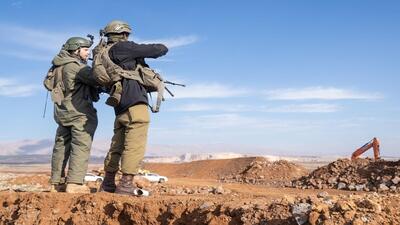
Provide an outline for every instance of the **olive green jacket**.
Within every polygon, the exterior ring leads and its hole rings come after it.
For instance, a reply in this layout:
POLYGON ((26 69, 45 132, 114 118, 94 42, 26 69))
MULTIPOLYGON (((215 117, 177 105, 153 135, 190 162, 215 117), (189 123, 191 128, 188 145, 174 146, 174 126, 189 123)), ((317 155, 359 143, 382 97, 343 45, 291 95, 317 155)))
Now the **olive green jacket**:
POLYGON ((93 102, 98 100, 97 86, 99 86, 92 75, 92 69, 76 57, 67 52, 68 51, 61 50, 59 54, 55 56, 52 62, 54 66, 63 66, 62 71, 62 77, 64 89, 64 98, 61 103, 61 105, 54 104, 54 117, 57 123, 63 126, 70 126, 78 120, 81 121, 87 117, 87 119, 93 119, 97 120, 96 110, 93 106, 93 102))

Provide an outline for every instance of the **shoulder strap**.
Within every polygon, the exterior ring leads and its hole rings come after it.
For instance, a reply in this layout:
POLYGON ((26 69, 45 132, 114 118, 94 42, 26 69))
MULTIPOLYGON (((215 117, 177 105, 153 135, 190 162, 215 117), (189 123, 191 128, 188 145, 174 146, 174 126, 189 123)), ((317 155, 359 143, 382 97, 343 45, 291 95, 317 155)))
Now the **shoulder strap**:
POLYGON ((160 106, 162 101, 164 101, 164 92, 165 86, 164 82, 160 82, 157 88, 158 92, 157 90, 157 100, 155 104, 156 105, 150 106, 150 107, 153 113, 155 113, 159 112, 160 106))

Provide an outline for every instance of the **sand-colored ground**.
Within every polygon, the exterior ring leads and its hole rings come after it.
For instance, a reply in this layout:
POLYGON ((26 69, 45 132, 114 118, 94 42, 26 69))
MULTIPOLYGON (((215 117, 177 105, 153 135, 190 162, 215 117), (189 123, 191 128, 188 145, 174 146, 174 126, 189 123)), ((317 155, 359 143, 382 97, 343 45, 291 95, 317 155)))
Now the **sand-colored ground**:
MULTIPOLYGON (((400 224, 400 195, 394 191, 378 192, 353 191, 332 189, 304 189, 284 187, 285 184, 273 180, 294 180, 303 175, 302 181, 306 180, 307 174, 302 166, 284 162, 274 164, 258 158, 243 158, 245 159, 210 160, 181 164, 147 164, 146 168, 170 177, 169 182, 160 184, 154 183, 145 187, 152 192, 151 197, 138 197, 96 192, 99 184, 89 183, 93 193, 85 194, 49 193, 48 178, 49 178, 48 165, 35 166, 26 173, 20 170, 12 174, 12 168, 0 169, 0 224, 231 224, 379 224, 400 224), (238 175, 238 179, 222 179, 234 174, 238 175), (253 178, 255 182, 244 182, 253 178)), ((99 168, 98 164, 90 168, 99 168)))

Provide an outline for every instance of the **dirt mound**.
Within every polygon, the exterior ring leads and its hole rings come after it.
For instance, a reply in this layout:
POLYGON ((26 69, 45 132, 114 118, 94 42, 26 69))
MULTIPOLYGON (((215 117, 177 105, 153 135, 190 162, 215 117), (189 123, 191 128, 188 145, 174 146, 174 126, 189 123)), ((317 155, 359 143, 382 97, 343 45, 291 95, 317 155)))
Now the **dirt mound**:
POLYGON ((334 188, 347 190, 366 191, 399 191, 400 187, 400 161, 395 162, 382 160, 375 161, 371 159, 359 159, 352 161, 348 159, 340 159, 325 166, 315 170, 308 175, 301 178, 293 182, 293 186, 298 188, 307 189, 315 188, 320 189, 334 188))
POLYGON ((236 182, 254 184, 278 184, 287 183, 296 178, 306 175, 308 171, 303 167, 283 160, 279 161, 271 162, 264 158, 260 157, 250 157, 248 158, 225 159, 221 160, 204 160, 178 164, 150 163, 145 165, 145 169, 151 170, 170 177, 188 177, 198 179, 214 179, 231 183, 236 182))
POLYGON ((27 175, 23 176, 21 175, 17 176, 9 181, 8 183, 16 185, 31 185, 42 186, 44 187, 49 185, 49 183, 50 177, 46 175, 42 174, 38 175, 27 175))
POLYGON ((269 161, 264 158, 257 158, 253 161, 238 173, 234 173, 227 176, 221 177, 221 181, 230 183, 234 182, 254 184, 260 184, 281 185, 290 183, 294 179, 308 174, 307 170, 303 167, 287 161, 283 160, 272 162, 269 161))
POLYGON ((185 163, 179 163, 175 164, 171 163, 146 163, 144 167, 145 169, 156 172, 169 177, 186 177, 202 179, 217 179, 221 177, 230 174, 235 173, 242 170, 256 159, 256 157, 250 157, 246 158, 225 159, 213 160, 202 160, 185 163))

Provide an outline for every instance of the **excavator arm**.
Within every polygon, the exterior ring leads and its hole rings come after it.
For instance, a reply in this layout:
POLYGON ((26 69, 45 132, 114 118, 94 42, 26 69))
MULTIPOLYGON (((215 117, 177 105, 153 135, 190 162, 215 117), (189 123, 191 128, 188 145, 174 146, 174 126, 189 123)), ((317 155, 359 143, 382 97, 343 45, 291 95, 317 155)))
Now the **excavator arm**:
POLYGON ((357 158, 365 152, 371 148, 373 148, 374 154, 374 159, 376 160, 380 158, 380 143, 379 141, 375 136, 370 142, 366 143, 366 144, 355 151, 353 153, 351 157, 351 160, 353 160, 357 158))

